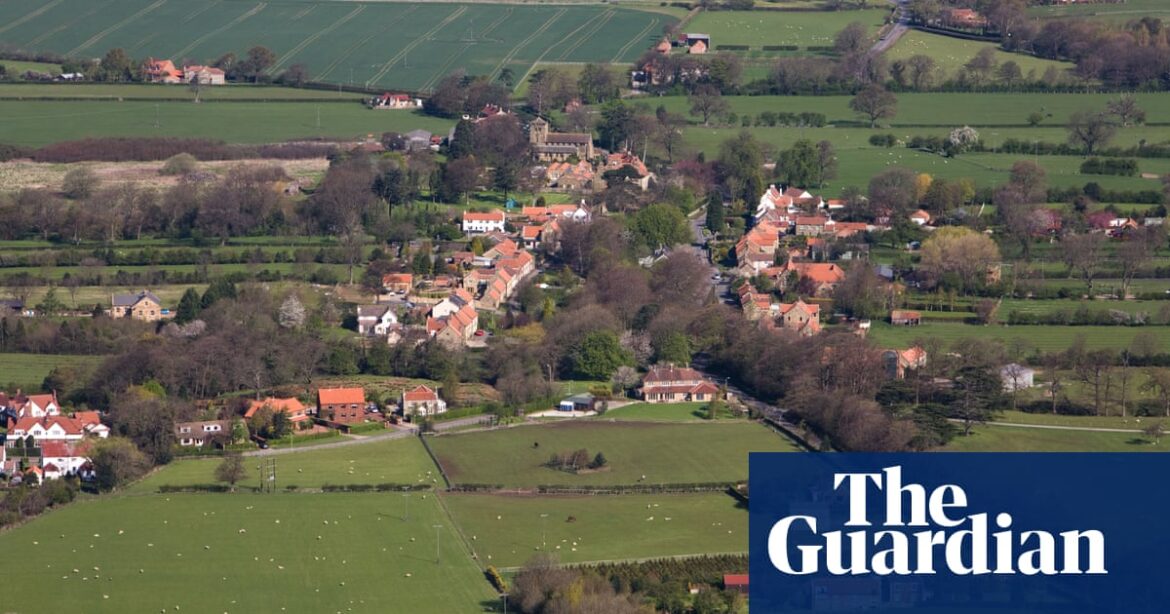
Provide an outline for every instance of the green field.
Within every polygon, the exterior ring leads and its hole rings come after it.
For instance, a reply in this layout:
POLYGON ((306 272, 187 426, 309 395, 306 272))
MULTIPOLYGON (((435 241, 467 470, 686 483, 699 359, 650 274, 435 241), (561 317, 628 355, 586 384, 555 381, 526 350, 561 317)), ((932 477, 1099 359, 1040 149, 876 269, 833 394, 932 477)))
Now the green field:
POLYGON ((94 137, 119 136, 203 138, 222 140, 233 143, 265 143, 313 137, 358 139, 388 131, 406 132, 417 128, 445 134, 453 122, 408 111, 375 111, 355 102, 318 103, 308 102, 228 102, 195 105, 190 102, 167 101, 155 103, 140 101, 24 101, 2 100, 0 104, 0 133, 6 143, 29 146, 39 146, 60 141, 94 137))
POLYGON ((1118 4, 1104 4, 1092 3, 1044 6, 1034 6, 1027 10, 1033 17, 1050 18, 1079 17, 1092 17, 1106 20, 1126 22, 1139 19, 1146 15, 1165 18, 1170 12, 1170 6, 1162 0, 1128 0, 1118 4))
MULTIPOLYGON (((318 488, 325 485, 374 484, 388 483, 403 484, 433 484, 443 486, 437 470, 416 437, 409 437, 404 439, 372 442, 344 447, 317 450, 307 449, 291 454, 277 455, 278 487, 296 486, 302 488, 318 488)), ((215 483, 214 472, 220 458, 191 460, 178 460, 160 469, 147 478, 131 487, 133 492, 155 492, 163 485, 179 486, 215 483)), ((245 458, 248 475, 242 485, 255 485, 260 474, 256 468, 261 461, 257 458, 245 458)))
POLYGON ((543 536, 545 549, 564 562, 577 562, 699 554, 746 552, 748 512, 726 493, 681 495, 624 495, 573 497, 533 497, 471 494, 442 494, 444 502, 483 563, 506 567, 518 567, 541 550, 543 536))
POLYGON ((433 437, 428 442, 453 483, 501 484, 507 487, 531 487, 543 484, 580 485, 656 484, 734 481, 747 478, 747 453, 751 451, 788 451, 796 448, 779 435, 755 423, 724 421, 711 424, 611 423, 594 421, 572 421, 546 425, 517 427, 469 434, 433 437), (609 470, 575 475, 542 466, 554 453, 586 448, 591 456, 601 451, 608 460, 609 470))
POLYGON ((242 55, 251 45, 267 45, 277 56, 273 74, 294 64, 304 64, 315 81, 427 91, 443 76, 457 69, 494 78, 506 67, 521 78, 536 61, 631 61, 640 55, 675 17, 662 13, 589 5, 535 6, 500 4, 398 3, 275 0, 271 2, 247 2, 135 0, 104 4, 73 0, 13 0, 0 6, 0 37, 14 47, 81 57, 101 56, 108 49, 121 46, 134 58, 152 57, 208 62, 229 51, 242 55))
POLYGON ((14 353, 0 353, 0 386, 5 386, 11 389, 18 386, 28 390, 39 390, 44 379, 57 366, 67 366, 87 370, 96 367, 105 357, 98 356, 61 355, 14 353))
POLYGON ((704 421, 707 413, 707 403, 637 403, 631 405, 609 410, 598 419, 603 420, 646 421, 665 422, 689 422, 704 421))
POLYGON ((403 500, 397 495, 351 494, 189 495, 114 496, 72 505, 0 535, 0 547, 9 561, 23 561, 7 567, 3 610, 26 614, 151 612, 391 612, 478 612, 495 595, 467 554, 433 495, 415 494, 410 502, 409 521, 403 521, 403 500), (436 530, 431 525, 438 525, 440 564, 436 564, 436 530))
POLYGON ((915 327, 897 326, 875 322, 868 336, 880 347, 899 348, 907 347, 916 341, 928 338, 937 339, 947 344, 963 338, 976 338, 1002 341, 1006 343, 1021 342, 1024 348, 1037 349, 1045 352, 1060 351, 1069 347, 1077 336, 1083 336, 1087 349, 1111 348, 1120 349, 1128 347, 1137 333, 1147 333, 1155 335, 1165 347, 1170 341, 1170 327, 1160 326, 1127 327, 1121 326, 986 326, 947 322, 943 323, 930 323, 915 327))
MULTIPOLYGON (((186 87, 160 84, 79 82, 81 83, 10 83, 0 84, 0 99, 35 99, 40 98, 57 100, 66 99, 89 100, 159 100, 178 99, 182 101, 194 101, 194 94, 186 87)), ((351 92, 234 83, 221 86, 202 88, 199 95, 201 102, 234 101, 292 101, 301 100, 362 102, 363 95, 351 92)), ((1 59, 0 63, 8 63, 1 59)))
POLYGON ((26 72, 31 71, 56 75, 61 74, 61 66, 58 64, 29 61, 18 61, 14 60, 0 59, 0 66, 4 66, 7 70, 9 79, 19 77, 26 72))
POLYGON ((944 72, 945 78, 954 78, 958 70, 977 55, 983 48, 991 48, 995 50, 995 58, 999 65, 1011 60, 1019 65, 1025 78, 1029 78, 1029 71, 1035 71, 1032 81, 1040 79, 1047 69, 1051 67, 1063 72, 1074 67, 1072 63, 1049 60, 1027 55, 1000 51, 997 44, 965 40, 951 37, 910 30, 900 38, 896 44, 886 54, 891 62, 915 55, 926 55, 934 59, 938 68, 944 72))
POLYGON ((709 34, 715 50, 721 45, 749 45, 753 51, 760 51, 763 45, 796 45, 802 48, 813 46, 832 46, 837 33, 853 22, 859 22, 869 27, 871 34, 876 35, 890 11, 881 9, 826 12, 730 11, 710 11, 702 13, 687 25, 687 31, 709 34))
POLYGON ((996 418, 996 422, 1012 424, 1027 424, 1084 428, 1102 428, 1139 430, 1151 423, 1157 423, 1170 424, 1170 417, 1122 417, 1117 415, 1107 416, 1081 416, 1057 415, 1046 413, 1029 413, 1018 411, 1006 410, 999 413, 996 418))
POLYGON ((970 452, 1153 452, 1170 450, 1170 438, 1163 437, 1157 446, 1140 433, 1121 433, 1043 429, 1008 426, 985 426, 976 428, 969 437, 958 436, 941 450, 947 451, 970 452))

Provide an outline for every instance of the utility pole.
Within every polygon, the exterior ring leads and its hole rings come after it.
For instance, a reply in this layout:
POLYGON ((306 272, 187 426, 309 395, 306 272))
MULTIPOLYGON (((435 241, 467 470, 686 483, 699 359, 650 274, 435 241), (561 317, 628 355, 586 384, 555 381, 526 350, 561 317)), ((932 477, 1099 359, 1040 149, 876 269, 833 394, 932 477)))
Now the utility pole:
POLYGON ((409 510, 408 505, 411 494, 407 493, 403 493, 404 505, 404 514, 403 521, 405 522, 409 520, 409 510))
POLYGON ((156 112, 155 129, 159 129, 161 127, 160 116, 160 107, 159 103, 155 103, 156 112))
POLYGON ((320 113, 320 109, 319 104, 316 108, 316 127, 318 130, 321 128, 320 113))
POLYGON ((436 529, 436 565, 440 564, 440 548, 439 550, 440 530, 442 525, 437 524, 432 526, 436 529))

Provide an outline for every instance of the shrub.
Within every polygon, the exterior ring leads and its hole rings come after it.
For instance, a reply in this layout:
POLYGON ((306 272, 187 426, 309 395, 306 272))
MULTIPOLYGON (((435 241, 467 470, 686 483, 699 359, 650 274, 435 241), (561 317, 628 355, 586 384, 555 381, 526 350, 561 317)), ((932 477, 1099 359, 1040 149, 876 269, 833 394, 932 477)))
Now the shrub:
POLYGON ((160 170, 160 174, 165 175, 187 175, 197 170, 197 161, 195 157, 185 152, 174 155, 166 160, 160 170))

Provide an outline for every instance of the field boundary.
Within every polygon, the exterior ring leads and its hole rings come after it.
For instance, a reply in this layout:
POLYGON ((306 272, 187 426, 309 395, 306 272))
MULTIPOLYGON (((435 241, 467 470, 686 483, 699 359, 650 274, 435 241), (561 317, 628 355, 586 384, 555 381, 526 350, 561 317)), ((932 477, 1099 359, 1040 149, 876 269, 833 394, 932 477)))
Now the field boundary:
POLYGON ((421 442, 428 455, 439 471, 445 485, 445 490, 450 490, 452 486, 451 480, 447 474, 445 469, 441 462, 439 462, 438 458, 429 445, 427 441, 428 438, 420 435, 421 442))
MULTIPOLYGON (((730 556, 748 556, 748 551, 734 551, 732 552, 720 552, 696 554, 669 555, 663 556, 620 559, 605 559, 561 564, 560 567, 583 567, 610 564, 633 563, 641 563, 659 560, 683 560, 707 557, 730 556)), ((498 567, 499 572, 512 573, 520 571, 523 567, 498 567)))

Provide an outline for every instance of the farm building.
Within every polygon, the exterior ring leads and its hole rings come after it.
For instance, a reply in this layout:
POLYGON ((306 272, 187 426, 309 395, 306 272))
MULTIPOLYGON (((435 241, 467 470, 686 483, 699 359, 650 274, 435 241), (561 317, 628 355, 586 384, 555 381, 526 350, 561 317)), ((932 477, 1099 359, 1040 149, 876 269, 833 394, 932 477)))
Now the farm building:
POLYGON ((890 319, 891 324, 902 326, 917 326, 921 324, 922 318, 921 313, 917 311, 905 310, 896 310, 891 310, 890 319))

